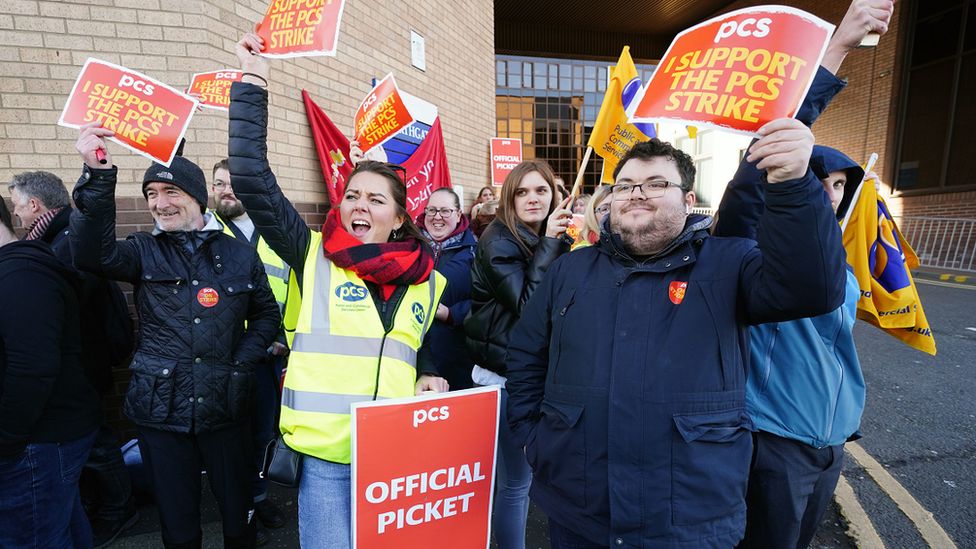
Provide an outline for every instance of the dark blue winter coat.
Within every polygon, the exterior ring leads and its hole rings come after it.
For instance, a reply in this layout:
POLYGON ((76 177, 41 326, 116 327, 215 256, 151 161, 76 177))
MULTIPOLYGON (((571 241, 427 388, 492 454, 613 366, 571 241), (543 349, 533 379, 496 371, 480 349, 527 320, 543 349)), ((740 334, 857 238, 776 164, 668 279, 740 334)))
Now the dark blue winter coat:
POLYGON ((553 519, 593 541, 615 547, 732 547, 743 537, 745 522, 745 496, 752 449, 751 423, 745 409, 745 370, 749 325, 826 313, 838 307, 844 298, 844 256, 838 227, 818 179, 810 172, 802 179, 768 185, 757 240, 710 237, 710 218, 691 215, 681 236, 658 255, 638 262, 625 253, 618 237, 604 230, 598 245, 570 253, 555 262, 531 299, 511 335, 508 353, 509 422, 533 469, 532 499, 553 519))
MULTIPOLYGON (((446 322, 436 321, 432 323, 426 339, 431 349, 431 360, 439 375, 447 380, 451 390, 469 389, 473 386, 471 374, 474 363, 467 350, 463 323, 471 306, 471 266, 474 260, 477 240, 469 228, 464 228, 463 232, 445 239, 435 250, 435 270, 447 279, 448 284, 439 302, 450 309, 450 317, 446 322)), ((423 214, 418 221, 419 226, 424 227, 423 214)), ((466 227, 468 223, 466 219, 462 218, 462 224, 466 227)), ((430 236, 424 231, 425 238, 430 236)))

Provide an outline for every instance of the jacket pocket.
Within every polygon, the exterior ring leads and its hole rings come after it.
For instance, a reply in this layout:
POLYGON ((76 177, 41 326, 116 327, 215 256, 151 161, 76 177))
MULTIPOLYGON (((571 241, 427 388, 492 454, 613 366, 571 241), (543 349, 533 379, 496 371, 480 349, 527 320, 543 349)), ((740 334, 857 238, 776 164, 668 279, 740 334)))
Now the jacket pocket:
POLYGON ((675 414, 673 418, 677 433, 672 439, 672 522, 676 525, 689 525, 702 523, 732 515, 744 509, 747 483, 752 450, 751 423, 744 409, 735 409, 686 414, 675 414))
POLYGON ((526 448, 526 454, 537 480, 563 495, 574 505, 580 508, 585 507, 585 486, 586 475, 585 434, 583 418, 584 406, 548 400, 543 400, 541 407, 542 416, 526 448))
POLYGON ((243 364, 234 365, 227 375, 226 384, 227 413, 232 421, 239 422, 249 417, 255 390, 254 377, 249 367, 243 364))
POLYGON ((126 394, 124 408, 127 415, 132 419, 147 422, 164 422, 168 417, 172 409, 175 389, 174 371, 176 367, 175 361, 171 362, 161 357, 153 359, 137 354, 134 358, 130 366, 132 373, 129 387, 126 394))

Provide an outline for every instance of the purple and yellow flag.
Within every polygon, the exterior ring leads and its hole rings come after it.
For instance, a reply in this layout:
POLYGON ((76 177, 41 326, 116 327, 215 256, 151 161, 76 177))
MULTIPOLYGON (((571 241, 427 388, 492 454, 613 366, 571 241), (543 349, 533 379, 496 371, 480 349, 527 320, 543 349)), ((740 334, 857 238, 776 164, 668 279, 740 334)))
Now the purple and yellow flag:
POLYGON ((629 46, 625 46, 617 63, 612 71, 601 107, 588 141, 586 145, 604 159, 601 182, 613 184, 612 174, 619 161, 637 142, 644 141, 656 136, 654 124, 630 124, 627 120, 626 109, 635 98, 641 87, 641 79, 629 52, 629 46))
POLYGON ((914 251, 896 226, 883 198, 877 195, 874 179, 864 181, 852 203, 843 228, 843 243, 847 253, 847 259, 858 281, 861 293, 858 305, 858 317, 879 328, 912 347, 932 355, 936 355, 936 345, 931 328, 925 316, 910 269, 918 267, 918 259, 914 251))

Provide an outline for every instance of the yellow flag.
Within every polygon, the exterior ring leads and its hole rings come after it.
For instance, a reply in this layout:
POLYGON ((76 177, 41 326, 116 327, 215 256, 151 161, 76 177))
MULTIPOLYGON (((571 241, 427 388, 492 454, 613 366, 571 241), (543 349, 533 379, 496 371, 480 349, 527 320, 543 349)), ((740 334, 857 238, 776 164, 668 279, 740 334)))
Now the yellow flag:
POLYGON ((653 124, 631 124, 627 122, 626 109, 636 96, 641 86, 640 77, 629 52, 629 46, 625 46, 618 61, 611 74, 600 110, 587 143, 596 153, 604 159, 603 167, 602 182, 613 184, 612 174, 619 161, 637 142, 644 141, 656 136, 656 132, 653 124))
POLYGON ((883 198, 877 195, 874 179, 863 182, 852 204, 843 231, 843 241, 848 261, 858 281, 861 295, 858 305, 858 317, 879 328, 912 347, 932 355, 936 355, 936 346, 933 333, 924 313, 910 269, 918 266, 917 256, 896 226, 883 198))

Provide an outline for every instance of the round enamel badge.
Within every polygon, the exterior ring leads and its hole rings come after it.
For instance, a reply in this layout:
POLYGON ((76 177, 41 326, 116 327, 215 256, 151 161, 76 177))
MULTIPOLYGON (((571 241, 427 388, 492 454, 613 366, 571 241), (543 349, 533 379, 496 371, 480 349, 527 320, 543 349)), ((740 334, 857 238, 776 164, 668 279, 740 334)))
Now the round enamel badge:
POLYGON ((219 294, 215 289, 208 287, 198 290, 197 297, 198 302, 203 306, 208 308, 213 307, 219 302, 219 294))

